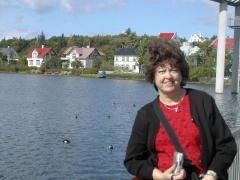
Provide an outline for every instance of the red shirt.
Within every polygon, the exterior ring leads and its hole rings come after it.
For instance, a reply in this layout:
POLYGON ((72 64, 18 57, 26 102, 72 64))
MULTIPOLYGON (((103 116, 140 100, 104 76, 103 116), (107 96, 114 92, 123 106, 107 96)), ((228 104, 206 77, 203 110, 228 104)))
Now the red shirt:
MULTIPOLYGON (((189 95, 185 95, 183 99, 179 104, 171 106, 165 105, 160 101, 160 106, 165 115, 176 134, 182 146, 188 157, 192 162, 198 169, 200 171, 197 173, 205 173, 201 164, 200 161, 201 150, 200 145, 200 138, 199 131, 192 119, 190 108, 189 95), (176 108, 178 109, 176 112, 176 108)), ((169 136, 161 122, 160 124, 160 128, 157 134, 155 141, 155 148, 157 152, 158 160, 158 168, 162 171, 164 171, 170 167, 173 163, 173 155, 176 150, 174 145, 173 145, 169 136)))

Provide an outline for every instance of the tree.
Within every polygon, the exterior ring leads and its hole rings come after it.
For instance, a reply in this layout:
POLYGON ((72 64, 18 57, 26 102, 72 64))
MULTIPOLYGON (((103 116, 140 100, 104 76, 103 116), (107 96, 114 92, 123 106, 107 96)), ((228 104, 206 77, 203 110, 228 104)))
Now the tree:
POLYGON ((149 45, 151 44, 153 40, 158 39, 155 37, 149 37, 145 35, 141 38, 139 45, 138 43, 138 57, 139 55, 138 64, 140 69, 140 73, 143 73, 144 71, 144 67, 146 67, 148 65, 150 56, 148 50, 149 45))
POLYGON ((73 68, 74 69, 84 68, 83 67, 83 65, 81 61, 76 60, 72 62, 71 65, 73 68))
POLYGON ((39 34, 36 40, 36 44, 35 45, 36 47, 40 47, 46 43, 46 40, 45 35, 42 31, 40 35, 39 34))
POLYGON ((64 34, 63 34, 58 38, 57 49, 59 51, 63 48, 67 46, 67 42, 64 36, 64 34))
POLYGON ((125 31, 125 34, 129 35, 135 32, 132 32, 131 28, 127 28, 125 31))
POLYGON ((103 63, 103 58, 101 56, 97 56, 93 61, 93 68, 99 69, 100 68, 102 63, 103 63))
POLYGON ((20 58, 18 63, 23 65, 27 65, 27 60, 25 56, 24 56, 20 57, 20 58))
POLYGON ((48 60, 43 62, 41 66, 41 68, 48 69, 50 69, 61 68, 62 64, 61 66, 61 61, 59 57, 57 56, 56 56, 52 57, 52 58, 48 60))

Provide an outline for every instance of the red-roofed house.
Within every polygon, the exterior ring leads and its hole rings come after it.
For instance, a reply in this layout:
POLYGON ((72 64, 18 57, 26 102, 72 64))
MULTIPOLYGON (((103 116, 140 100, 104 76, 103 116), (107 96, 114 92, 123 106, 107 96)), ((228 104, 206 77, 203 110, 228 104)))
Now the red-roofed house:
POLYGON ((95 48, 86 47, 88 48, 69 47, 64 53, 65 57, 61 57, 61 59, 63 62, 63 64, 69 63, 69 68, 72 68, 72 62, 76 61, 80 61, 82 64, 84 69, 85 68, 92 68, 93 66, 93 62, 96 58, 97 57, 103 57, 104 55, 104 53, 100 51, 95 48))
POLYGON ((41 47, 43 48, 36 48, 29 52, 27 55, 28 66, 31 67, 41 67, 42 62, 45 61, 49 60, 50 59, 56 54, 52 49, 53 48, 44 48, 44 46, 41 47))
POLYGON ((178 38, 177 33, 160 33, 159 37, 164 39, 171 40, 178 40, 178 38))
MULTIPOLYGON (((232 38, 226 38, 226 47, 225 45, 226 49, 233 49, 234 45, 234 39, 232 38)), ((214 49, 217 49, 218 45, 218 40, 216 39, 214 40, 213 40, 209 46, 214 49)))

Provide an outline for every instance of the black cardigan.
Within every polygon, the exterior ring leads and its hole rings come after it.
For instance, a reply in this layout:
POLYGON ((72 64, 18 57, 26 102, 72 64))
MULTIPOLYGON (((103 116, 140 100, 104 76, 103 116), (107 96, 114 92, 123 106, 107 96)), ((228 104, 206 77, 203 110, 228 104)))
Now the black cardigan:
MULTIPOLYGON (((199 129, 201 140, 201 161, 202 165, 205 170, 212 170, 216 172, 220 180, 227 180, 228 178, 227 170, 231 164, 237 151, 236 143, 229 129, 221 115, 217 107, 213 98, 209 95, 201 91, 190 89, 186 89, 190 99, 190 107, 193 120, 199 129)), ((127 149, 124 164, 130 173, 138 177, 145 179, 152 179, 152 174, 154 167, 157 167, 157 154, 155 150, 155 138, 160 127, 160 122, 153 110, 153 102, 151 102, 140 109, 137 114, 132 130, 127 149)), ((159 101, 158 96, 154 101, 159 101)))

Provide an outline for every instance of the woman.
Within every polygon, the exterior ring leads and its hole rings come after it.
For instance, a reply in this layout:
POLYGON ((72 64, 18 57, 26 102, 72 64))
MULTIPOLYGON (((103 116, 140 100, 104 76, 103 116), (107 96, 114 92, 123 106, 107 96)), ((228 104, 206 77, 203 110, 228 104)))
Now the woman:
POLYGON ((150 56, 150 63, 146 72, 146 79, 153 84, 159 95, 154 101, 146 105, 138 111, 132 130, 127 149, 126 156, 124 163, 128 171, 132 174, 142 179, 167 180, 181 180, 190 179, 188 167, 184 167, 181 171, 179 175, 174 176, 173 172, 175 168, 173 161, 173 155, 176 149, 162 124, 154 112, 153 107, 154 102, 158 103, 166 118, 177 136, 179 141, 187 156, 191 161, 197 175, 201 175, 203 180, 228 180, 227 170, 231 164, 237 151, 236 144, 229 129, 225 123, 212 97, 205 93, 194 89, 183 88, 188 78, 189 72, 189 68, 184 55, 178 47, 168 42, 158 40, 149 48, 150 56))

